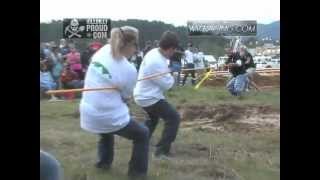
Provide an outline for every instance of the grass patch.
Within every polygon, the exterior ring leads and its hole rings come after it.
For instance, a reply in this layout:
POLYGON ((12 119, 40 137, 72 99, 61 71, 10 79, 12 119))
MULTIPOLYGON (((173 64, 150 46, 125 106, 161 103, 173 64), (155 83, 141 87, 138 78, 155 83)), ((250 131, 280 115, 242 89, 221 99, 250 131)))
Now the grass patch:
MULTIPOLYGON (((237 180, 268 180, 280 179, 280 134, 279 130, 260 132, 251 132, 247 133, 233 132, 212 132, 212 133, 201 131, 180 129, 176 140, 173 146, 173 152, 176 156, 170 161, 157 161, 151 158, 154 150, 154 145, 150 149, 149 175, 151 180, 210 180, 214 179, 237 180)), ((115 155, 113 167, 110 172, 103 172, 96 170, 93 166, 96 159, 96 145, 97 137, 81 130, 79 119, 72 115, 78 110, 79 100, 71 102, 57 102, 51 103, 45 100, 40 101, 40 148, 53 154, 61 163, 63 167, 65 180, 98 180, 127 179, 126 175, 131 152, 131 142, 122 138, 116 137, 115 142, 115 155)), ((189 86, 185 87, 179 87, 167 93, 168 100, 175 105, 186 104, 184 105, 206 104, 210 105, 225 104, 250 105, 269 105, 280 109, 280 97, 279 89, 275 89, 256 94, 252 93, 240 100, 230 95, 224 88, 218 87, 201 87, 198 91, 189 86)), ((151 144, 155 144, 160 137, 163 126, 162 120, 155 132, 154 136, 151 140, 151 144)), ((132 112, 138 111, 142 109, 131 102, 130 108, 132 112)))

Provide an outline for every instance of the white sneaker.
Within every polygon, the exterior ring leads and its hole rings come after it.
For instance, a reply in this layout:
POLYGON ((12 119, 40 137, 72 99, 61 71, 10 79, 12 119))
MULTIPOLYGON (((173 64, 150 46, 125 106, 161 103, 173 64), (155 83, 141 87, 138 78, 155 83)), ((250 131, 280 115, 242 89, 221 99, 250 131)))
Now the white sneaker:
POLYGON ((154 160, 159 161, 168 161, 172 160, 172 158, 168 156, 164 155, 157 155, 153 154, 152 157, 154 160))
POLYGON ((58 98, 53 96, 49 101, 50 102, 57 102, 62 101, 64 100, 58 99, 58 98))

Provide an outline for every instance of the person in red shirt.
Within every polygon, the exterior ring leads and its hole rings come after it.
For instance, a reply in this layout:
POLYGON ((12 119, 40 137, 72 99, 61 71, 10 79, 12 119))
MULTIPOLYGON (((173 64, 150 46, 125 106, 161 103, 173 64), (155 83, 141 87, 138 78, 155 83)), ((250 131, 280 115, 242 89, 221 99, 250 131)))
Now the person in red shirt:
POLYGON ((89 47, 90 49, 95 52, 100 49, 103 45, 103 44, 97 41, 92 43, 89 45, 89 47))
POLYGON ((71 70, 77 73, 79 77, 79 78, 83 79, 84 73, 83 73, 81 61, 80 54, 76 49, 74 45, 72 44, 68 45, 70 46, 70 54, 69 52, 66 56, 66 58, 68 65, 70 65, 71 70))
POLYGON ((83 80, 80 79, 77 73, 73 71, 70 67, 70 65, 66 65, 64 68, 63 72, 62 72, 60 80, 62 84, 63 88, 67 89, 82 88, 84 83, 83 80))

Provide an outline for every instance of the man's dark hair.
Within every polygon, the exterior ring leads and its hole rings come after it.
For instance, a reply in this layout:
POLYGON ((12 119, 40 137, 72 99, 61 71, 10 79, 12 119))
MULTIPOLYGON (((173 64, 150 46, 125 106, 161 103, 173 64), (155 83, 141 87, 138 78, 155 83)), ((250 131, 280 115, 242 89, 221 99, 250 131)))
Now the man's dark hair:
POLYGON ((177 48, 179 43, 179 42, 177 34, 171 31, 167 31, 163 33, 160 39, 159 44, 160 48, 166 50, 170 48, 177 48))

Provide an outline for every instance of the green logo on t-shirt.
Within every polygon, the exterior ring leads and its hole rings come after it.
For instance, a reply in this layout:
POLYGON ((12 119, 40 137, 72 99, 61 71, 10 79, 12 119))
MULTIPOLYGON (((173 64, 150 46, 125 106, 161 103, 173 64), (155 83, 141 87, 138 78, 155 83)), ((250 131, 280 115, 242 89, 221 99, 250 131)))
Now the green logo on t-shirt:
POLYGON ((104 67, 101 63, 97 62, 92 62, 95 68, 96 67, 101 69, 101 73, 104 74, 102 75, 107 74, 111 80, 112 77, 108 70, 106 70, 108 69, 104 67))

